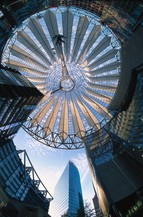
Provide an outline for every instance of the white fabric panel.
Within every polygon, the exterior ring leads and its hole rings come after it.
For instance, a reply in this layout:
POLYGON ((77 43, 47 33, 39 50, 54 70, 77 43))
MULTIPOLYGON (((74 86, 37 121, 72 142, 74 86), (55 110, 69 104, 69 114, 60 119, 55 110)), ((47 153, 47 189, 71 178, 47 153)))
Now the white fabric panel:
POLYGON ((90 72, 92 75, 96 75, 101 74, 106 72, 115 70, 120 66, 120 62, 112 62, 112 63, 105 65, 104 65, 100 68, 95 70, 91 70, 90 72))
POLYGON ((44 82, 45 81, 45 77, 34 77, 26 76, 27 79, 31 82, 44 82))
POLYGON ((89 80, 92 82, 107 81, 114 81, 118 80, 120 76, 118 74, 116 75, 112 74, 114 75, 109 75, 97 77, 89 77, 89 80))
POLYGON ((53 133, 54 131, 54 127, 56 120, 58 116, 57 117, 61 104, 61 96, 56 103, 53 110, 52 111, 46 121, 43 127, 46 128, 47 127, 47 129, 45 129, 45 131, 46 135, 50 134, 52 130, 53 133))
POLYGON ((77 120, 77 118, 74 108, 74 104, 71 98, 70 103, 70 105, 72 113, 72 117, 74 129, 75 134, 76 133, 80 131, 79 124, 77 120))
POLYGON ((45 73, 41 71, 34 69, 29 66, 13 60, 9 60, 5 62, 7 66, 12 67, 13 67, 19 71, 21 71, 28 72, 28 73, 37 75, 42 76, 42 75, 45 76, 45 73))
POLYGON ((115 91, 116 89, 116 87, 114 86, 109 86, 105 85, 95 84, 87 82, 88 87, 89 87, 97 89, 111 91, 115 91))
POLYGON ((37 88, 38 90, 40 88, 41 89, 45 88, 46 82, 41 83, 35 84, 34 84, 37 88))
POLYGON ((19 32, 17 36, 17 40, 22 44, 28 49, 31 51, 39 58, 45 63, 48 65, 50 64, 49 60, 47 59, 45 55, 40 49, 37 45, 25 32, 21 31, 22 32, 19 32))
POLYGON ((93 69, 99 65, 102 64, 111 59, 114 58, 118 51, 119 50, 113 49, 109 51, 100 57, 90 65, 89 66, 90 69, 93 69))
POLYGON ((72 114, 74 127, 75 131, 80 138, 84 136, 84 132, 81 131, 85 131, 85 126, 84 128, 83 122, 80 117, 78 109, 77 109, 75 104, 74 102, 75 98, 73 101, 72 97, 70 102, 72 114))
POLYGON ((73 61, 75 60, 77 55, 82 42, 87 29, 89 24, 89 21, 87 17, 85 15, 84 17, 80 17, 77 29, 79 30, 76 32, 76 34, 73 47, 72 56, 72 61, 73 61))
POLYGON ((67 135, 69 132, 69 120, 68 107, 68 103, 66 97, 65 97, 62 109, 62 112, 60 120, 59 129, 59 133, 61 134, 62 138, 66 139, 67 135))
MULTIPOLYGON (((36 75, 46 77, 47 75, 47 73, 34 69, 30 68, 32 69, 23 68, 25 69, 22 71, 29 73, 27 74, 32 74, 38 76, 36 75)), ((22 69, 21 68, 21 70, 22 70, 22 69)))
POLYGON ((101 26, 94 26, 84 45, 80 54, 77 60, 77 64, 78 63, 82 61, 84 57, 95 42, 101 33, 101 26))
POLYGON ((94 128, 99 129, 98 125, 98 121, 96 117, 90 110, 83 102, 83 101, 81 97, 79 99, 77 96, 77 101, 79 106, 83 113, 89 125, 90 126, 94 128))
POLYGON ((88 56, 86 60, 88 61, 86 62, 90 62, 99 54, 109 46, 111 41, 111 38, 106 36, 107 37, 104 37, 92 51, 89 56, 88 56))
POLYGON ((99 99, 105 102, 106 102, 110 103, 111 99, 110 97, 103 95, 93 91, 90 89, 86 88, 86 92, 91 95, 94 96, 94 97, 99 99))
POLYGON ((45 22, 49 31, 50 37, 51 35, 51 40, 53 41, 54 47, 55 50, 58 56, 60 55, 60 53, 57 45, 56 44, 56 38, 54 41, 54 37, 59 34, 58 25, 57 26, 57 21, 55 13, 49 10, 45 13, 44 18, 45 22))
POLYGON ((10 49, 11 54, 23 60, 28 62, 30 64, 35 64, 39 67, 47 70, 47 67, 44 66, 41 62, 41 61, 35 58, 30 54, 24 50, 15 45, 13 45, 10 49))
POLYGON ((46 35, 41 26, 38 20, 34 19, 30 19, 28 26, 31 31, 35 36, 43 48, 45 50, 52 61, 56 61, 56 59, 51 47, 47 39, 46 35))
POLYGON ((40 102, 39 102, 37 107, 38 107, 43 104, 46 100, 48 100, 51 94, 51 91, 50 91, 48 92, 47 92, 40 102))
POLYGON ((54 102, 54 97, 51 97, 51 98, 47 104, 37 113, 35 115, 33 118, 34 121, 34 119, 38 120, 35 122, 33 121, 33 125, 36 125, 36 122, 40 123, 45 116, 48 110, 50 109, 54 102))
POLYGON ((17 50, 16 50, 12 48, 9 50, 11 50, 11 54, 16 57, 17 57, 23 61, 23 60, 29 65, 38 66, 36 67, 40 68, 44 70, 47 70, 47 67, 46 67, 38 62, 39 61, 33 60, 33 59, 28 57, 28 53, 27 53, 24 51, 22 49, 20 53, 17 48, 17 50))
POLYGON ((74 17, 72 13, 68 10, 66 10, 66 11, 62 13, 62 17, 63 31, 63 35, 65 36, 64 41, 65 41, 64 46, 64 51, 67 62, 69 59, 70 53, 71 39, 73 24, 73 19, 74 17))
POLYGON ((90 97, 84 94, 82 94, 83 99, 94 108, 95 112, 96 111, 102 116, 106 118, 108 117, 109 118, 113 117, 112 116, 108 111, 106 108, 101 105, 98 104, 100 103, 97 103, 93 100, 89 98, 90 97))

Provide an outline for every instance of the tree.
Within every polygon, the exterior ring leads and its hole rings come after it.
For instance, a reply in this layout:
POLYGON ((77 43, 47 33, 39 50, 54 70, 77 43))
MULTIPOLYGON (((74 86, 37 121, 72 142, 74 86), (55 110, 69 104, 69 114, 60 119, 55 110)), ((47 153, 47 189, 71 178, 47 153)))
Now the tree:
POLYGON ((68 210, 60 217, 69 217, 68 210))
POLYGON ((84 202, 84 217, 96 217, 95 211, 94 208, 93 208, 91 203, 89 203, 86 199, 84 202))
MULTIPOLYGON (((82 205, 80 205, 80 207, 77 211, 77 213, 75 213, 75 217, 96 217, 95 211, 94 208, 93 208, 91 203, 89 201, 88 203, 86 199, 84 202, 84 206, 82 205)), ((68 211, 64 213, 61 217, 69 217, 68 210, 66 210, 68 211)))

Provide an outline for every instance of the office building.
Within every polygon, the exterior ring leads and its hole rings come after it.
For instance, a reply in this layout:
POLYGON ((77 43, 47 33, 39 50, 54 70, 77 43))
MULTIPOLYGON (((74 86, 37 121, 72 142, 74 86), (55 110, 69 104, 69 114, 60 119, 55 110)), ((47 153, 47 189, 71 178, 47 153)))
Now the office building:
POLYGON ((84 216, 83 206, 83 202, 81 186, 79 173, 77 168, 74 164, 73 162, 69 161, 69 162, 63 172, 57 184, 56 185, 54 192, 54 199, 52 203, 51 201, 51 216, 57 217, 62 216, 66 216, 66 214, 71 217, 76 217, 79 212, 83 213, 84 216))
MULTIPOLYGON (((124 1, 112 0, 106 1, 68 0, 54 0, 20 1, 2 0, 0 15, 0 55, 2 64, 18 71, 36 86, 44 96, 36 108, 28 117, 24 125, 24 129, 32 136, 50 147, 68 149, 76 149, 85 147, 89 163, 94 186, 102 212, 102 216, 137 216, 141 217, 142 213, 142 157, 143 151, 142 147, 143 141, 142 99, 143 29, 143 4, 142 0, 132 1, 124 1)), ((7 115, 6 113, 2 121, 9 119, 7 115)))

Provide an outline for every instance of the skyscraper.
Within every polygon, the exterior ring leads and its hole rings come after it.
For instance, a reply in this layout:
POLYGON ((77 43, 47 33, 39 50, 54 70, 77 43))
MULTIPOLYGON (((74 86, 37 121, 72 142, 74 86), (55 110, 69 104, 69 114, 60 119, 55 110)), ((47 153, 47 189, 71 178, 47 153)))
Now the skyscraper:
POLYGON ((54 199, 52 204, 51 202, 51 215, 55 217, 66 216, 67 213, 69 217, 76 217, 78 212, 82 212, 83 210, 83 204, 82 191, 81 186, 79 173, 77 168, 72 161, 69 161, 58 182, 55 188, 54 195, 54 199))

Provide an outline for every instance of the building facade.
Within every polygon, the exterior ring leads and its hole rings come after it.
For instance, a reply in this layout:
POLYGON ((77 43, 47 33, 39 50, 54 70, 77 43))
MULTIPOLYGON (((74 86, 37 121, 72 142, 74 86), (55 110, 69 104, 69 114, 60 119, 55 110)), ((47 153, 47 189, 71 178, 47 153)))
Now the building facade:
POLYGON ((35 108, 39 101, 43 96, 43 94, 39 91, 23 76, 17 71, 16 70, 12 70, 11 68, 0 65, 0 90, 1 88, 0 95, 0 136, 1 140, 4 139, 12 139, 14 136, 18 131, 21 126, 26 120, 28 116, 33 110, 35 108))
POLYGON ((93 200, 94 207, 96 215, 96 217, 102 217, 102 213, 101 209, 99 205, 99 200, 97 196, 96 191, 95 194, 92 200, 93 200))
MULTIPOLYGON (((138 58, 135 58, 132 64, 132 71, 134 78, 131 82, 131 90, 129 90, 121 107, 119 112, 114 119, 97 133, 88 136, 85 140, 88 159, 95 188, 99 199, 100 207, 102 208, 103 216, 110 214, 112 216, 127 216, 125 217, 134 216, 143 216, 143 200, 142 202, 143 192, 142 190, 143 186, 143 155, 142 140, 143 136, 142 132, 143 128, 142 113, 143 115, 143 102, 142 98, 143 84, 142 80, 143 78, 143 66, 140 58, 140 54, 138 54, 138 58)), ((137 37, 141 47, 141 39, 143 32, 140 25, 129 42, 128 46, 124 49, 127 54, 133 45, 133 38, 137 37)), ((116 112, 115 106, 113 111, 116 112)))
POLYGON ((1 212, 5 216, 13 217, 22 216, 21 211, 23 208, 26 216, 28 212, 35 213, 37 208, 39 210, 37 216, 48 216, 49 205, 52 198, 48 191, 41 181, 33 167, 29 158, 25 150, 17 150, 12 140, 14 136, 18 131, 22 125, 26 120, 28 116, 33 110, 44 95, 39 91, 23 76, 16 70, 0 65, 0 129, 0 195, 0 206, 1 212), (32 210, 34 211, 27 211, 32 210))
POLYGON ((24 204, 28 204, 33 206, 38 207, 46 213, 48 212, 49 208, 50 202, 52 198, 48 191, 38 176, 32 165, 26 152, 27 151, 20 150, 16 150, 16 148, 12 140, 6 140, 6 141, 0 143, 0 184, 2 189, 1 192, 1 204, 7 205, 9 201, 16 201, 12 204, 20 202, 24 204))
POLYGON ((81 186, 79 173, 77 168, 74 164, 73 162, 69 161, 57 184, 55 188, 54 194, 54 198, 55 198, 51 204, 51 212, 50 214, 55 217, 66 216, 66 215, 70 217, 77 217, 79 212, 82 212, 83 210, 83 202, 81 186))

